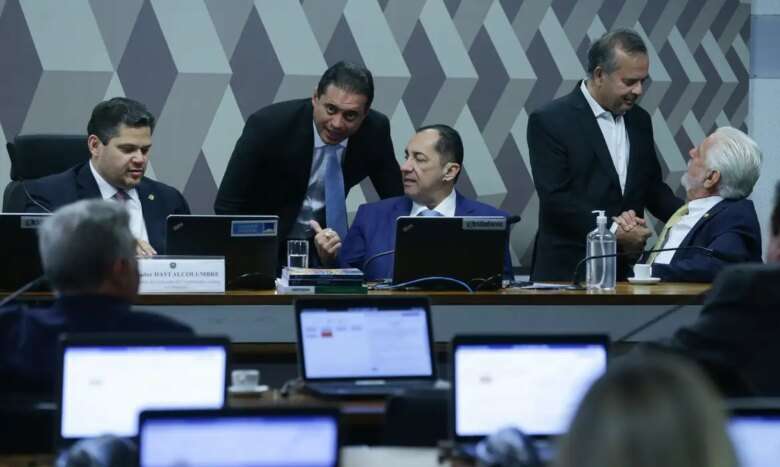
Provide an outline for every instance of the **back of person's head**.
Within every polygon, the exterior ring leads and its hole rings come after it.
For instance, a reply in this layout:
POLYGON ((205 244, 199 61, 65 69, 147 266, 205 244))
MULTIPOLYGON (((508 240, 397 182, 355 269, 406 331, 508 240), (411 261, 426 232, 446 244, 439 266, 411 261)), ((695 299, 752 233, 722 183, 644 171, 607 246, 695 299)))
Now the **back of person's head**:
POLYGON ((706 164, 710 170, 717 170, 720 174, 720 181, 718 185, 718 194, 727 199, 741 199, 750 195, 759 177, 762 160, 762 153, 756 142, 743 132, 732 127, 720 127, 713 133, 712 141, 707 150, 706 164))
POLYGON ((618 29, 604 34, 592 44, 588 52, 588 61, 587 70, 588 76, 593 77, 594 72, 597 67, 601 67, 606 73, 611 73, 617 69, 617 62, 615 50, 619 49, 631 56, 639 54, 646 55, 647 49, 641 36, 631 29, 618 29))
POLYGON ((137 272, 135 254, 135 240, 129 229, 129 216, 125 208, 115 202, 99 200, 83 200, 60 208, 42 222, 38 231, 39 248, 44 273, 54 289, 61 293, 85 293, 99 291, 107 281, 116 280, 122 282, 122 286, 132 287, 133 280, 137 289, 137 272), (128 267, 117 272, 117 262, 128 267), (127 277, 116 277, 117 273, 129 275, 127 277))
POLYGON ((449 162, 457 163, 460 167, 460 170, 453 181, 456 182, 463 170, 464 148, 462 140, 456 129, 444 124, 433 124, 418 128, 416 132, 419 133, 428 130, 432 130, 437 132, 439 136, 434 148, 441 158, 441 162, 442 166, 449 162))
POLYGON ((581 403, 567 434, 561 442, 556 465, 562 467, 735 467, 737 463, 732 445, 726 431, 725 410, 713 387, 696 366, 671 355, 658 355, 651 352, 628 357, 614 365, 591 387, 581 403))
POLYGON ((114 436, 102 436, 97 438, 81 440, 57 458, 56 467, 133 467, 138 465, 138 450, 132 441, 114 436))
POLYGON ((317 88, 317 95, 322 96, 326 91, 328 86, 332 85, 344 91, 351 93, 365 96, 367 99, 365 109, 370 108, 374 95, 374 86, 372 74, 367 68, 350 62, 340 61, 327 69, 320 79, 317 88))
POLYGON ((133 128, 140 128, 149 127, 152 133, 155 126, 155 118, 142 103, 128 98, 116 97, 105 101, 101 102, 94 108, 87 126, 87 134, 97 136, 103 144, 107 145, 112 137, 118 136, 121 124, 133 128))

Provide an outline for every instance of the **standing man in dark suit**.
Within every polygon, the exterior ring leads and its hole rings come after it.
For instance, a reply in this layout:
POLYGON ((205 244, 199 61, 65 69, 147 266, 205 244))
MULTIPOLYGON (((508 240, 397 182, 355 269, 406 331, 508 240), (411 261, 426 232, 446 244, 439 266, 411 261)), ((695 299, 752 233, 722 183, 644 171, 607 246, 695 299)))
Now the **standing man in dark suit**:
POLYGON ((172 187, 145 177, 152 141, 155 118, 142 103, 126 98, 118 97, 97 104, 87 126, 88 135, 87 142, 91 155, 90 161, 76 166, 61 173, 25 182, 28 195, 27 212, 50 212, 69 203, 88 198, 111 199, 124 204, 130 216, 130 228, 137 241, 136 253, 140 255, 151 255, 164 251, 166 219, 169 214, 190 214, 189 206, 179 191, 172 187))
MULTIPOLYGON (((531 275, 532 280, 544 281, 570 280, 577 262, 584 257, 586 234, 595 227, 594 210, 605 210, 610 217, 630 210, 643 214, 646 208, 656 217, 665 222, 683 203, 662 180, 661 169, 655 152, 651 119, 647 112, 636 104, 643 92, 643 85, 648 76, 649 64, 646 48, 640 36, 630 30, 618 30, 604 35, 593 44, 588 53, 588 79, 579 83, 572 93, 553 101, 530 115, 527 133, 533 179, 540 202, 539 225, 534 250, 531 275)), ((622 245, 643 244, 646 238, 631 238, 632 232, 617 232, 622 245)))
POLYGON ((216 214, 264 214, 280 216, 279 238, 283 240, 288 238, 307 239, 313 236, 313 220, 317 227, 326 226, 325 233, 344 235, 347 229, 345 196, 349 190, 368 175, 381 198, 400 195, 402 191, 400 171, 394 155, 387 116, 370 109, 374 91, 372 74, 364 67, 340 61, 325 72, 311 98, 281 102, 261 109, 250 116, 235 147, 218 192, 214 207, 216 214))

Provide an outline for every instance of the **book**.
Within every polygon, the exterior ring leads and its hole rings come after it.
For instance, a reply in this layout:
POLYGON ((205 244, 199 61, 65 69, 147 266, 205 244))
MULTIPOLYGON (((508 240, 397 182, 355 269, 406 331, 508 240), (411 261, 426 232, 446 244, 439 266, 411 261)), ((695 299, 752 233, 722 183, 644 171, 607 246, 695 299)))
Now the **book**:
POLYGON ((282 294, 300 294, 304 295, 313 294, 367 294, 368 288, 362 283, 355 285, 290 285, 281 277, 276 280, 276 292, 282 294))
POLYGON ((345 285, 353 286, 362 285, 364 278, 363 272, 355 268, 343 268, 321 269, 307 268, 285 267, 282 271, 282 278, 289 286, 324 285, 345 285))

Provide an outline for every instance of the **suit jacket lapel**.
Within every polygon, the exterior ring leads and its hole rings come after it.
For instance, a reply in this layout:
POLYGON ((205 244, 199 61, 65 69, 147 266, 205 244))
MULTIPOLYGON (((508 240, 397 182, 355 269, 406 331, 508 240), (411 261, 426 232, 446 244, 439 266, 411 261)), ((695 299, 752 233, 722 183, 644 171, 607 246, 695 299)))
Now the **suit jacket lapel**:
POLYGON ((688 246, 692 243, 699 230, 700 230, 712 219, 720 212, 726 208, 732 201, 724 199, 713 207, 701 217, 691 229, 683 240, 680 245, 681 247, 688 246))
POLYGON ((292 134, 289 140, 283 143, 290 146, 291 159, 288 164, 296 170, 292 172, 301 174, 294 182, 297 186, 294 191, 305 195, 308 188, 308 182, 310 177, 313 158, 314 139, 313 109, 310 99, 303 103, 303 108, 299 122, 293 126, 292 134))
POLYGON ((77 169, 76 177, 77 187, 77 199, 101 198, 101 194, 96 181, 91 171, 89 162, 87 162, 77 169))
POLYGON ((628 136, 629 148, 629 157, 627 166, 626 183, 624 192, 628 193, 637 179, 642 177, 640 151, 644 150, 645 144, 654 144, 654 141, 644 141, 644 135, 633 123, 632 112, 630 111, 624 115, 626 128, 628 136))
POLYGON ((472 214, 474 210, 474 206, 472 202, 464 197, 458 192, 456 190, 456 203, 455 216, 467 216, 472 214))
POLYGON ((580 91, 580 85, 579 82, 574 91, 570 95, 569 103, 576 109, 578 122, 586 139, 611 180, 619 190, 620 184, 619 178, 612 159, 600 128, 587 101, 580 91))

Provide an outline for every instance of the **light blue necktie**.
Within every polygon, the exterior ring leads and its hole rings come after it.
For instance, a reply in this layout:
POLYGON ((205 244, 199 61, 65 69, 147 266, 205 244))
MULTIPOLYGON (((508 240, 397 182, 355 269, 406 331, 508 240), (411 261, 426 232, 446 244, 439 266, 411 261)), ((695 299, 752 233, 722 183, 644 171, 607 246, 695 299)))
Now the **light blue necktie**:
POLYGON ((419 212, 417 216, 428 217, 443 217, 443 214, 438 211, 430 209, 426 209, 424 210, 419 212))
POLYGON ((326 145, 324 148, 324 154, 326 167, 325 172, 325 210, 327 226, 332 229, 343 239, 345 238, 347 229, 347 219, 345 194, 343 176, 338 156, 339 145, 326 145))

